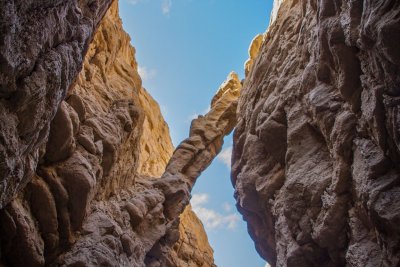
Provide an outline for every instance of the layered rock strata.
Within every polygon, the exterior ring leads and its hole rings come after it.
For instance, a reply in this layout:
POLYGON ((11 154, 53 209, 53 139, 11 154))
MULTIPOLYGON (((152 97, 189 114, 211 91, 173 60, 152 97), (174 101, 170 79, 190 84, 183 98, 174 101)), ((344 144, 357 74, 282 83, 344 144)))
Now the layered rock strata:
POLYGON ((274 266, 398 266, 400 262, 400 192, 400 171, 399 167, 400 149, 400 101, 400 56, 398 45, 400 38, 400 2, 388 0, 379 1, 367 0, 320 1, 286 0, 276 2, 277 14, 272 20, 259 53, 246 78, 239 102, 238 124, 234 134, 234 145, 232 165, 232 181, 236 189, 237 206, 247 222, 250 234, 255 242, 258 252, 274 266))
MULTIPOLYGON (((17 95, 33 105, 39 105, 35 101, 48 101, 45 111, 48 121, 43 118, 40 125, 46 128, 40 136, 40 145, 24 152, 34 154, 36 158, 30 161, 30 170, 12 166, 26 179, 19 184, 13 182, 18 181, 5 175, 3 185, 14 183, 14 190, 4 186, 0 191, 5 204, 11 202, 0 210, 0 266, 161 266, 213 266, 213 253, 200 222, 189 207, 185 209, 195 179, 216 155, 221 148, 223 136, 232 130, 236 119, 236 108, 240 85, 236 76, 231 76, 228 86, 223 86, 214 100, 212 110, 205 116, 194 121, 190 138, 179 146, 171 160, 172 146, 167 126, 156 103, 142 87, 129 37, 123 30, 118 14, 118 2, 114 2, 99 26, 91 44, 87 47, 96 25, 108 7, 107 2, 98 3, 91 0, 91 11, 96 13, 86 14, 84 2, 71 2, 48 5, 51 19, 77 19, 72 15, 91 16, 91 20, 85 17, 75 23, 87 23, 93 27, 81 32, 68 29, 66 35, 88 34, 83 36, 76 36, 82 43, 71 41, 75 54, 67 61, 62 56, 51 58, 51 64, 61 67, 63 85, 55 89, 51 87, 46 100, 42 96, 23 93, 17 95), (83 56, 86 52, 83 69, 77 78, 83 56), (193 168, 187 168, 191 161, 197 162, 193 168), (215 127, 213 132, 207 133, 209 127, 215 127), (164 173, 165 166, 169 160, 168 171, 164 173)), ((50 68, 43 69, 38 62, 38 67, 42 74, 26 82, 26 86, 36 90, 38 86, 44 90, 59 77, 55 74, 54 80, 49 78, 50 68)), ((26 10, 17 2, 7 7, 22 20, 39 12, 46 12, 45 5, 34 4, 26 10)), ((42 131, 37 126, 35 112, 29 112, 30 105, 21 117, 29 122, 31 131, 42 131)), ((9 150, 2 159, 14 164, 12 156, 17 152, 9 150)), ((10 129, 14 126, 11 115, 7 120, 3 118, 1 123, 10 129)), ((38 57, 47 58, 46 54, 54 55, 42 47, 38 57)), ((13 52, 7 42, 2 55, 13 52)), ((11 92, 3 101, 15 100, 11 92)), ((8 105, 9 112, 18 112, 17 108, 8 105)), ((8 135, 3 141, 8 142, 13 137, 8 135)), ((53 20, 45 23, 57 25, 53 20)), ((2 77, 6 77, 7 72, 1 72, 2 77)))

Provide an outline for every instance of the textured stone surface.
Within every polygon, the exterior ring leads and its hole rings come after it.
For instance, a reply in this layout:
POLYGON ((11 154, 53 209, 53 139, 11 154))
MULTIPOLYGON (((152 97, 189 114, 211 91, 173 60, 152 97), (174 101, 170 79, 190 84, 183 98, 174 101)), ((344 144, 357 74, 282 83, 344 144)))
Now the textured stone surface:
MULTIPOLYGON (((9 206, 0 212, 2 220, 8 219, 10 223, 1 225, 2 260, 9 266, 30 266, 82 264, 86 266, 98 266, 102 264, 113 266, 129 262, 128 256, 124 256, 124 249, 118 250, 120 246, 129 251, 128 236, 122 237, 122 230, 116 234, 109 229, 119 226, 115 221, 122 218, 112 214, 116 206, 130 204, 116 197, 112 198, 122 188, 132 187, 135 180, 143 114, 137 95, 141 85, 141 80, 137 73, 134 52, 129 44, 129 38, 122 30, 122 26, 117 13, 116 1, 103 20, 87 52, 82 71, 62 102, 50 125, 48 141, 42 148, 40 162, 36 169, 37 175, 9 206), (10 224, 18 225, 15 238, 7 238, 5 234, 10 231, 2 226, 10 224), (100 245, 96 250, 94 244, 100 245), (106 242, 109 247, 103 247, 106 242), (25 255, 20 258, 15 255, 25 255), (114 244, 115 248, 107 242, 114 244)), ((160 196, 152 201, 145 199, 151 208, 155 206, 155 202, 164 196, 160 196)), ((132 189, 129 200, 134 199, 132 189)))
POLYGON ((200 116, 192 121, 189 138, 185 140, 177 147, 168 163, 167 167, 160 180, 155 180, 155 187, 161 189, 165 194, 164 213, 166 218, 174 223, 167 234, 156 244, 147 256, 146 263, 150 266, 215 266, 213 262, 213 252, 209 245, 202 224, 189 206, 185 207, 189 203, 190 192, 201 172, 206 169, 222 148, 223 142, 223 137, 231 132, 236 122, 237 101, 241 88, 241 84, 236 73, 231 73, 219 89, 211 102, 211 110, 204 116, 200 116), (180 214, 180 224, 178 229, 177 219, 180 214), (179 231, 180 240, 176 236, 179 231), (173 244, 173 250, 169 249, 173 244))
MULTIPOLYGON (((174 150, 170 136, 168 126, 162 116, 159 106, 147 92, 144 88, 139 91, 139 100, 144 113, 143 131, 140 140, 140 149, 138 167, 138 174, 144 177, 160 177, 163 173, 168 162, 174 150)), ((202 224, 189 205, 180 216, 179 227, 179 240, 174 244, 170 244, 164 247, 165 252, 162 260, 172 266, 205 266, 213 266, 213 251, 210 246, 202 224)))
POLYGON ((247 76, 249 73, 254 63, 254 61, 258 55, 262 44, 263 42, 264 36, 260 34, 258 34, 258 35, 254 37, 250 45, 248 53, 249 54, 249 58, 245 63, 245 75, 247 76))
MULTIPOLYGON (((168 126, 164 120, 159 106, 143 87, 139 92, 139 99, 140 105, 143 109, 144 116, 143 131, 140 140, 140 149, 138 167, 137 173, 143 177, 160 177, 164 172, 167 164, 174 150, 170 136, 168 126)), ((210 246, 202 224, 189 205, 180 216, 179 227, 179 240, 174 244, 165 247, 166 253, 162 256, 168 259, 170 266, 205 266, 203 267, 213 266, 213 251, 210 246)))
MULTIPOLYGON (((76 78, 82 67, 83 58, 97 26, 112 0, 104 0, 32 1, 17 0, 15 1, 0 1, 0 8, 1 12, 0 19, 0 160, 0 208, 4 207, 33 177, 40 156, 40 150, 47 142, 51 120, 56 114, 59 105, 76 78)), ((57 155, 49 154, 50 158, 54 156, 66 156, 69 144, 62 144, 64 149, 57 155)))
MULTIPOLYGON (((184 209, 186 205, 182 205, 173 214, 165 212, 180 203, 188 203, 189 193, 183 199, 171 197, 171 191, 178 187, 189 192, 188 184, 179 175, 172 179, 159 180, 173 151, 168 129, 157 104, 142 87, 129 37, 123 30, 118 14, 118 2, 114 2, 101 23, 88 49, 81 52, 81 58, 87 50, 83 69, 70 89, 59 96, 60 107, 56 108, 50 126, 42 140, 43 144, 37 153, 39 164, 32 162, 32 167, 37 173, 19 194, 13 193, 14 200, 0 211, 0 246, 1 266, 114 266, 213 266, 213 253, 209 245, 202 225, 190 208, 184 209), (182 212, 181 224, 179 217, 182 212)), ((234 126, 236 108, 237 90, 223 87, 224 91, 216 101, 215 110, 197 125, 198 137, 202 136, 201 128, 212 123, 218 132, 212 137, 219 141, 234 126), (231 110, 227 99, 233 101, 231 110), (217 116, 228 115, 224 119, 217 116)), ((201 160, 199 173, 216 154, 222 143, 218 142, 211 152, 212 158, 203 158, 197 153, 201 160)), ((214 142, 205 138, 205 147, 199 147, 199 153, 208 151, 214 142)), ((173 160, 183 162, 178 156, 173 160)))
MULTIPOLYGON (((241 89, 241 84, 236 73, 231 73, 219 89, 211 102, 210 111, 205 115, 192 120, 189 137, 185 140, 177 147, 168 163, 165 171, 160 179, 154 181, 154 187, 162 191, 165 197, 165 201, 163 205, 163 213, 167 221, 170 221, 171 227, 164 237, 158 243, 157 242, 147 256, 146 261, 147 266, 175 266, 178 264, 171 260, 169 248, 169 244, 175 244, 177 237, 179 216, 184 210, 189 203, 190 193, 197 179, 200 175, 202 171, 206 169, 222 148, 224 136, 228 135, 233 129, 236 123, 237 102, 241 89)), ((205 266, 209 266, 209 250, 205 249, 200 255, 189 253, 193 257, 189 262, 195 262, 199 259, 203 258, 205 266)), ((185 252, 178 249, 178 254, 182 253, 179 258, 185 260, 185 252)), ((183 236, 183 243, 190 244, 183 236)), ((191 243, 204 242, 199 239, 191 243)), ((187 216, 193 216, 188 213, 187 216)), ((186 230, 183 234, 187 234, 186 230)))
POLYGON ((237 100, 241 86, 236 74, 231 74, 226 83, 220 88, 212 102, 210 113, 193 120, 189 138, 182 142, 174 152, 163 175, 159 178, 152 178, 138 173, 133 187, 120 189, 117 193, 108 198, 101 198, 92 204, 92 209, 85 220, 79 237, 72 245, 70 249, 56 260, 56 265, 67 266, 76 264, 116 266, 126 265, 135 266, 213 266, 212 251, 209 247, 203 228, 189 208, 184 211, 189 201, 191 189, 200 174, 211 162, 221 149, 223 142, 223 137, 234 129, 236 118, 237 100), (179 230, 180 216, 182 212, 182 223, 179 230), (193 247, 200 244, 204 247, 193 247))
POLYGON ((400 258, 400 205, 399 134, 400 60, 398 46, 400 38, 400 1, 383 1, 363 0, 324 1, 286 0, 276 2, 277 16, 273 18, 260 51, 244 83, 243 92, 239 100, 238 123, 234 136, 232 180, 236 190, 235 196, 240 210, 248 224, 250 234, 255 242, 258 252, 274 266, 399 266, 400 258))
POLYGON ((207 236, 204 230, 203 226, 201 222, 196 215, 192 210, 191 206, 189 205, 184 212, 180 217, 180 226, 179 224, 180 239, 175 243, 174 248, 172 254, 177 254, 171 256, 176 259, 173 266, 187 266, 191 267, 204 266, 215 266, 213 263, 213 249, 209 246, 207 236))
POLYGON ((174 150, 170 136, 168 127, 161 113, 159 105, 153 99, 144 88, 141 88, 139 92, 139 101, 145 112, 145 116, 143 126, 143 132, 140 139, 140 152, 138 172, 143 175, 146 175, 154 177, 160 177, 163 173, 168 162, 174 150))

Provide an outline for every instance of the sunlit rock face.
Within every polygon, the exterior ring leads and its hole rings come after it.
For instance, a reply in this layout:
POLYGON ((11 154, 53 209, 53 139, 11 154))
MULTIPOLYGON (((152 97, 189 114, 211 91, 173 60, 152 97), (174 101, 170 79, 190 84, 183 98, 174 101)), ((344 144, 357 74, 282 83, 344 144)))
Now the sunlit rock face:
POLYGON ((400 262, 400 172, 399 168, 400 150, 400 55, 398 45, 400 38, 400 1, 383 1, 366 0, 321 1, 286 0, 277 2, 279 12, 266 33, 264 42, 245 81, 239 102, 238 123, 234 135, 232 181, 235 187, 238 207, 248 224, 250 234, 255 242, 258 252, 274 266, 398 266, 400 262))
POLYGON ((203 267, 210 266, 215 267, 213 256, 213 251, 208 243, 208 239, 202 223, 193 211, 190 205, 186 207, 184 213, 180 217, 180 224, 179 226, 180 238, 174 245, 171 255, 175 260, 175 266, 188 266, 192 267, 205 266, 203 267))
POLYGON ((223 138, 231 132, 236 124, 236 117, 238 98, 242 87, 237 74, 231 73, 212 99, 209 113, 192 120, 189 137, 180 143, 174 152, 161 178, 153 181, 152 186, 161 191, 165 198, 163 202, 163 214, 169 228, 165 235, 156 243, 146 257, 146 265, 151 266, 199 266, 215 266, 212 262, 211 254, 212 250, 205 247, 201 249, 201 245, 207 243, 203 231, 198 220, 187 206, 190 198, 190 193, 198 177, 207 168, 222 149, 223 138), (168 245, 175 242, 174 251, 171 255, 168 245), (184 222, 178 230, 179 215, 183 213, 180 219, 184 222), (178 261, 171 261, 176 252, 179 256, 178 261), (181 237, 179 242, 176 235, 180 231, 181 237), (192 233, 196 233, 197 238, 193 238, 192 233), (197 250, 195 246, 199 246, 197 250))
MULTIPOLYGON (((0 152, 5 164, 0 166, 2 172, 0 198, 5 207, 0 210, 0 266, 213 266, 213 254, 202 225, 190 208, 179 204, 189 202, 189 193, 183 199, 170 197, 173 189, 180 186, 189 192, 188 183, 179 176, 171 183, 159 180, 173 152, 169 131, 157 104, 142 86, 129 36, 123 31, 116 0, 102 19, 110 3, 92 1, 88 6, 83 2, 65 1, 61 3, 4 4, 6 13, 25 35, 3 35, 0 60, 1 66, 2 98, 1 133, 6 135, 1 139, 0 152), (31 65, 28 74, 21 63, 12 63, 8 69, 5 63, 24 59, 31 65), (31 135, 22 137, 19 127, 25 127, 31 135), (174 213, 166 213, 174 206, 180 206, 174 213), (20 145, 24 142, 33 142, 29 147, 20 145), (8 38, 15 38, 13 49, 9 46, 12 42, 8 38), (71 38, 63 45, 65 35, 71 38), (97 33, 93 32, 102 18, 97 33)), ((229 129, 221 127, 215 137, 219 142, 223 135, 232 130, 236 118, 237 90, 235 93, 233 113, 220 121, 229 121, 229 129)), ((219 144, 214 145, 211 154, 215 157, 219 144)), ((227 99, 231 91, 220 99, 227 99)), ((220 111, 226 109, 219 104, 220 111)), ((1 29, 8 30, 8 25, 1 29)))
MULTIPOLYGON (((140 139, 140 149, 138 163, 138 174, 143 180, 147 177, 160 177, 163 173, 168 162, 174 150, 170 136, 168 126, 162 116, 159 106, 143 87, 139 91, 139 102, 144 112, 143 130, 140 139)), ((195 267, 199 266, 210 267, 214 266, 213 251, 208 242, 208 239, 202 224, 189 205, 180 216, 179 225, 179 240, 174 244, 173 242, 163 244, 163 255, 157 260, 169 266, 184 266, 195 267)))
POLYGON ((245 63, 245 67, 244 65, 245 71, 245 75, 247 76, 249 73, 254 63, 254 61, 258 55, 262 45, 264 36, 261 34, 259 34, 255 37, 254 37, 251 43, 248 51, 249 57, 249 58, 245 63))
POLYGON ((270 17, 270 24, 274 23, 277 17, 279 9, 283 1, 286 1, 284 0, 274 0, 273 5, 273 6, 270 17))

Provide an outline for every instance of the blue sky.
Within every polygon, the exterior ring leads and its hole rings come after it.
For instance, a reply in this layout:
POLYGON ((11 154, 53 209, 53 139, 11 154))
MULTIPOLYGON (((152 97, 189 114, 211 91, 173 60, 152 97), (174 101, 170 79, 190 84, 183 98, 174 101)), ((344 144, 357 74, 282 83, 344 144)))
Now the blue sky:
MULTIPOLYGON (((208 109, 209 103, 219 86, 231 71, 236 71, 242 79, 244 75, 243 66, 248 57, 248 47, 255 34, 266 32, 273 0, 120 0, 120 13, 126 31, 131 35, 144 86, 159 103, 166 121, 169 125, 172 139, 175 145, 188 136, 191 119, 198 114, 202 114, 208 109)), ((235 207, 229 165, 232 136, 225 138, 225 143, 222 153, 202 175, 194 188, 192 202, 193 207, 202 220, 213 248, 216 264, 220 267, 264 267, 265 263, 255 251, 254 244, 247 232, 246 225, 235 207)))

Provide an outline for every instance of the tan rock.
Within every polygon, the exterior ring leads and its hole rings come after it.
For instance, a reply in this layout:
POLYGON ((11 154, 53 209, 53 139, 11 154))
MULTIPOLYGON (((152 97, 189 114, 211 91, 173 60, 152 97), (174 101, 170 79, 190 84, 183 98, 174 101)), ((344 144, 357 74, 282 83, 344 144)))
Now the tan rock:
MULTIPOLYGON (((209 165, 221 150, 223 143, 223 138, 232 131, 236 123, 237 102, 241 89, 241 84, 236 73, 231 73, 226 80, 221 86, 212 100, 209 112, 203 116, 200 116, 192 121, 189 138, 181 142, 174 152, 168 164, 164 173, 160 179, 154 181, 154 187, 162 191, 165 197, 164 208, 163 212, 167 221, 175 221, 184 211, 189 202, 190 192, 196 180, 200 175, 209 165)), ((198 266, 214 266, 210 258, 210 253, 211 249, 204 248, 196 251, 191 248, 189 244, 196 243, 205 243, 205 237, 201 232, 203 231, 197 231, 195 241, 189 241, 185 240, 190 233, 185 222, 180 231, 183 239, 179 241, 182 245, 176 247, 175 253, 179 254, 179 262, 184 262, 194 264, 203 264, 198 266)), ((165 253, 165 248, 160 243, 154 247, 148 256, 146 264, 153 266, 177 266, 176 258, 170 256, 170 252, 165 253), (165 258, 165 262, 160 261, 165 258)), ((174 232, 166 234, 164 242, 167 242, 172 239, 178 229, 173 227, 168 230, 174 232)), ((182 217, 184 221, 188 218, 195 218, 188 208, 182 217)), ((203 228, 196 223, 198 229, 203 228)), ((193 221, 188 222, 193 225, 193 221)), ((176 240, 171 244, 175 244, 176 240)))
MULTIPOLYGON (((144 115, 143 132, 140 139, 140 149, 138 167, 138 173, 144 176, 159 177, 164 173, 166 165, 170 159, 174 149, 171 140, 168 127, 161 113, 159 106, 143 87, 139 92, 139 99, 144 115)), ((180 217, 179 232, 180 238, 167 254, 166 257, 173 266, 201 266, 203 267, 214 266, 213 251, 210 246, 202 224, 190 207, 188 206, 180 217), (189 256, 183 251, 190 251, 189 256), (186 249, 180 249, 183 245, 186 249)))
POLYGON ((258 55, 261 48, 262 44, 264 40, 264 35, 260 34, 258 34, 258 35, 254 37, 250 45, 248 53, 249 53, 249 58, 245 63, 245 75, 247 76, 249 73, 254 63, 254 61, 258 55))
POLYGON ((183 214, 181 214, 180 219, 181 223, 179 227, 180 236, 180 240, 174 245, 174 249, 179 257, 177 257, 178 261, 176 266, 191 266, 195 267, 200 266, 205 267, 210 266, 214 266, 213 254, 213 250, 209 245, 207 236, 204 230, 202 222, 198 218, 192 210, 190 204, 185 210, 183 214))
MULTIPOLYGON (((162 116, 158 105, 142 87, 129 37, 123 30, 121 21, 118 15, 118 2, 114 1, 101 23, 88 49, 83 69, 52 121, 47 145, 40 149, 41 162, 37 167, 32 160, 32 169, 37 169, 37 175, 27 187, 6 208, 0 211, 0 242, 1 258, 12 266, 41 266, 45 265, 60 266, 82 265, 87 266, 144 266, 158 261, 162 266, 177 266, 184 264, 182 252, 174 251, 174 245, 179 239, 179 216, 182 210, 170 218, 166 217, 166 194, 160 188, 157 182, 172 154, 173 149, 168 128, 162 116)), ((192 239, 179 241, 190 251, 197 251, 189 256, 193 266, 213 266, 213 255, 201 223, 191 210, 187 209, 183 216, 180 228, 182 239, 190 235, 192 239), (190 247, 199 244, 203 247, 190 247)), ((98 3, 92 1, 94 10, 98 3)), ((47 141, 45 132, 41 139, 47 141)), ((170 198, 167 202, 179 200, 170 198)))
POLYGON ((140 148, 138 168, 138 172, 142 175, 147 175, 153 177, 160 177, 163 173, 168 162, 174 150, 170 136, 168 127, 162 115, 158 104, 148 93, 143 87, 139 91, 139 98, 140 104, 144 111, 144 115, 143 132, 140 139, 140 148))
POLYGON ((235 73, 231 73, 219 89, 211 102, 210 111, 203 116, 201 115, 192 121, 191 125, 189 138, 183 141, 177 148, 168 164, 165 172, 162 176, 166 178, 175 175, 183 175, 183 178, 188 182, 190 187, 193 185, 199 174, 203 170, 211 163, 211 161, 220 150, 223 142, 223 137, 232 131, 236 123, 236 116, 237 102, 241 89, 241 85, 240 81, 235 73))
POLYGON ((270 16, 270 25, 272 25, 275 21, 277 18, 279 9, 282 4, 285 0, 274 0, 273 4, 273 8, 270 16))

